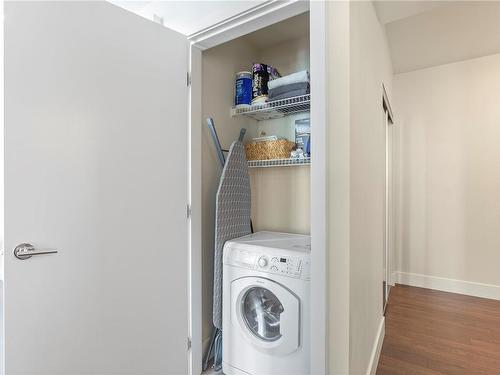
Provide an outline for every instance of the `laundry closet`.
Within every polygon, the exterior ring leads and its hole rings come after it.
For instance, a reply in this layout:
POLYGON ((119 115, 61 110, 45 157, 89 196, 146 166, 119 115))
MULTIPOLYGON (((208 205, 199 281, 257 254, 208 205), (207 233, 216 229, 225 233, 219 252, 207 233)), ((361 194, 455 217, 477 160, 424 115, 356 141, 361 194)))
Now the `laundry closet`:
MULTIPOLYGON (((311 165, 314 161, 314 136, 307 138, 307 151, 305 143, 298 147, 296 141, 304 127, 314 129, 315 124, 310 122, 311 95, 309 91, 276 100, 272 98, 245 106, 236 106, 235 84, 238 72, 252 72, 253 64, 264 64, 270 69, 274 69, 283 77, 299 72, 310 74, 310 13, 305 12, 203 51, 201 58, 201 121, 203 125, 201 137, 202 243, 202 322, 203 354, 207 353, 213 326, 212 321, 213 293, 216 196, 222 169, 210 129, 207 125, 207 118, 213 120, 222 149, 228 150, 233 142, 239 139, 241 128, 246 130, 243 142, 246 146, 251 190, 251 218, 254 232, 266 231, 306 235, 311 235, 311 165), (294 147, 277 158, 266 155, 256 155, 251 152, 248 145, 257 143, 262 139, 287 140, 294 147), (299 154, 291 155, 300 147, 299 154)), ((307 85, 314 85, 313 79, 307 85)))

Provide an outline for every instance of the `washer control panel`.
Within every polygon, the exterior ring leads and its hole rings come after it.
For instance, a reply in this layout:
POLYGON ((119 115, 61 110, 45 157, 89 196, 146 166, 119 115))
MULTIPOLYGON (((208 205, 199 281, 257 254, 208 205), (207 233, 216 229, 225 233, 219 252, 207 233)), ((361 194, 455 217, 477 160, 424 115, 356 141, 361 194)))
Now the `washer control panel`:
POLYGON ((262 271, 278 274, 286 276, 300 278, 304 269, 305 263, 302 259, 298 257, 284 256, 273 256, 261 255, 258 259, 256 268, 262 271))
POLYGON ((224 264, 240 267, 283 276, 308 280, 310 279, 310 259, 309 255, 302 255, 289 254, 280 251, 276 251, 265 253, 258 251, 254 252, 246 249, 235 249, 224 253, 224 264))

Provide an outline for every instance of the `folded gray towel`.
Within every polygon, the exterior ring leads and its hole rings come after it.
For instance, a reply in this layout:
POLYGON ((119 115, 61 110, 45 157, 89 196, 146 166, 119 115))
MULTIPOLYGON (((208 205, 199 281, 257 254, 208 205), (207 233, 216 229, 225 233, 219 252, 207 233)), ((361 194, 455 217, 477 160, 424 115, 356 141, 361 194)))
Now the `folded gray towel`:
POLYGON ((301 83, 296 83, 280 86, 269 90, 268 94, 270 99, 277 96, 284 94, 291 91, 302 90, 309 90, 309 83, 305 82, 299 82, 301 83))
POLYGON ((274 79, 268 82, 268 88, 271 89, 281 86, 300 82, 309 82, 309 72, 306 70, 302 71, 301 71, 294 73, 288 75, 280 78, 274 79))
POLYGON ((309 90, 299 89, 301 90, 297 90, 289 91, 280 95, 275 96, 273 97, 269 96, 269 101, 281 100, 298 96, 302 96, 308 94, 309 92, 309 90))

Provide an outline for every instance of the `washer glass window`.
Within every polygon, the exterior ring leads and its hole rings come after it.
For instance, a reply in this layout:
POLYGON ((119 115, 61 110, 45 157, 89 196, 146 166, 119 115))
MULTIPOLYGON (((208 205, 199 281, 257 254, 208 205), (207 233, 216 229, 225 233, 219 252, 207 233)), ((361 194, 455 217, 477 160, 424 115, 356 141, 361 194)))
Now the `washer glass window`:
POLYGON ((280 332, 280 315, 284 312, 284 308, 282 304, 275 294, 265 288, 257 287, 253 287, 246 292, 242 300, 242 315, 247 327, 254 335, 263 340, 268 341, 276 341, 282 336, 280 332))

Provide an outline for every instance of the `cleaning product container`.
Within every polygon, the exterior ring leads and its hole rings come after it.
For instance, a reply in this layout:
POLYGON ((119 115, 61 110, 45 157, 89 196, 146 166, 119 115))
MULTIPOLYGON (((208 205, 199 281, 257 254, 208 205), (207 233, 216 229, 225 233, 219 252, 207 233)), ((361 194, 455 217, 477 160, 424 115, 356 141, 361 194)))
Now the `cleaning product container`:
POLYGON ((252 99, 252 73, 248 71, 241 71, 236 74, 235 91, 235 108, 242 108, 250 106, 252 99))
POLYGON ((258 63, 254 63, 252 70, 252 104, 265 103, 268 98, 268 82, 281 76, 277 70, 273 67, 269 65, 258 63))

